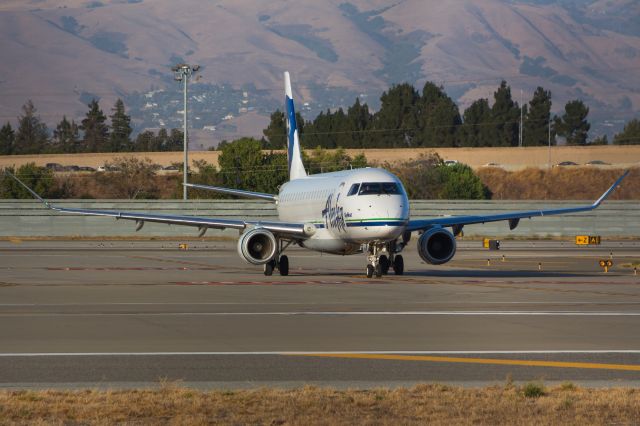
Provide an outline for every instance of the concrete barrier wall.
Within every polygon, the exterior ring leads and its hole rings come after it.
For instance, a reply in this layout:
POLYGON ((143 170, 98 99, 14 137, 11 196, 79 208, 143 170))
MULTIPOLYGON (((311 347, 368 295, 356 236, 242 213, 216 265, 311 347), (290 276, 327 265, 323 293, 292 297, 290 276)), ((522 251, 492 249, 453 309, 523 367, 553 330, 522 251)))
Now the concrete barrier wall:
MULTIPOLYGON (((135 222, 109 218, 57 213, 46 209, 38 201, 24 200, 0 200, 0 237, 70 237, 75 236, 92 237, 101 236, 120 237, 143 236, 194 236, 198 234, 197 228, 148 223, 139 232, 135 232, 135 222)), ((526 237, 548 237, 573 236, 581 234, 599 235, 609 237, 640 237, 640 202, 609 201, 593 212, 577 214, 523 219, 516 230, 510 231, 506 221, 464 227, 465 236, 526 237)), ((130 200, 72 201, 56 201, 57 205, 69 208, 86 208, 106 210, 114 210, 229 218, 241 218, 272 220, 277 219, 274 206, 270 202, 227 200, 196 200, 187 202, 172 200, 130 200)), ((566 207, 591 202, 490 201, 470 201, 416 200, 411 202, 411 218, 417 218, 473 214, 478 215, 511 211, 566 207)), ((237 236, 238 232, 233 230, 209 230, 206 236, 237 236)))

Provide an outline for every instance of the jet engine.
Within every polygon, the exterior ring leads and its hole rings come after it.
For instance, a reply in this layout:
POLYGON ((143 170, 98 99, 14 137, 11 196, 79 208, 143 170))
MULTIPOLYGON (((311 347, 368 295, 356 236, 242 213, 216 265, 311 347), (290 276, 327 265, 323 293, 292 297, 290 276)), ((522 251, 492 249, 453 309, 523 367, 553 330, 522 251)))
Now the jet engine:
POLYGON ((452 259, 456 250, 456 240, 452 233, 442 228, 432 228, 422 234, 418 241, 418 252, 420 256, 425 262, 436 265, 444 264, 452 259))
POLYGON ((265 264, 275 257, 277 246, 277 241, 273 234, 267 230, 260 228, 255 228, 241 235, 238 241, 238 253, 246 262, 256 265, 260 265, 265 264))

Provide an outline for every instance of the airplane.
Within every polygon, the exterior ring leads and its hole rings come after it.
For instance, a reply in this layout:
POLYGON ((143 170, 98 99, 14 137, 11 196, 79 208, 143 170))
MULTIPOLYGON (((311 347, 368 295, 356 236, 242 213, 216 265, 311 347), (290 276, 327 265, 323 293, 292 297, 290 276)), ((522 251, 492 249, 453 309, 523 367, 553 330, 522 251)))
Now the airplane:
POLYGON ((63 213, 109 217, 136 221, 136 232, 147 222, 197 227, 202 237, 208 229, 238 229, 241 233, 237 245, 238 255, 251 265, 263 266, 264 275, 271 276, 276 269, 283 276, 289 275, 289 259, 283 252, 293 244, 315 251, 339 255, 364 253, 367 261, 366 276, 378 278, 392 270, 397 276, 404 273, 404 261, 401 253, 410 240, 413 233, 420 234, 417 242, 418 254, 427 264, 440 265, 449 262, 456 254, 456 238, 466 225, 507 220, 510 230, 515 229, 523 218, 590 211, 597 208, 625 178, 627 171, 593 204, 567 208, 523 211, 486 215, 449 216, 410 219, 408 197, 400 179, 389 171, 379 168, 364 168, 312 175, 307 174, 302 161, 300 143, 289 73, 285 71, 285 104, 287 127, 289 181, 280 186, 278 195, 189 183, 188 187, 208 190, 231 195, 275 202, 279 220, 271 221, 198 217, 59 207, 51 204, 10 173, 5 171, 48 208, 63 213))

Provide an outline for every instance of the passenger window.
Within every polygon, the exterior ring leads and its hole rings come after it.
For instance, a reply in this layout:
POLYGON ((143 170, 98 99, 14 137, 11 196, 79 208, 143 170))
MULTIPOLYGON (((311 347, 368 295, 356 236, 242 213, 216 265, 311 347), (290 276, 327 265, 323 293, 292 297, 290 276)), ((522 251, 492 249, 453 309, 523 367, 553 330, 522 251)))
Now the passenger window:
POLYGON ((356 195, 358 192, 360 185, 361 184, 357 183, 352 185, 347 195, 348 196, 356 195))

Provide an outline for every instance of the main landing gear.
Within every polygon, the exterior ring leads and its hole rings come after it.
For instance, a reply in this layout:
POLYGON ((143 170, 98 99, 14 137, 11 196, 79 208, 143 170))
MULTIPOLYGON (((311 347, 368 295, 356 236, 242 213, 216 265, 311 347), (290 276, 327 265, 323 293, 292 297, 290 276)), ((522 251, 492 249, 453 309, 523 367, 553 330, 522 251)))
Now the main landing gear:
POLYGON ((265 264, 264 265, 264 276, 271 276, 276 269, 279 270, 281 276, 287 276, 289 273, 289 263, 288 256, 284 255, 280 255, 291 243, 291 241, 285 242, 281 240, 278 240, 278 250, 274 258, 265 264))
POLYGON ((387 275, 391 267, 396 275, 403 275, 404 271, 404 261, 402 255, 398 254, 402 248, 397 246, 395 242, 390 243, 380 244, 369 244, 366 249, 368 263, 366 269, 366 275, 368 279, 374 277, 379 278, 383 275, 387 275))

